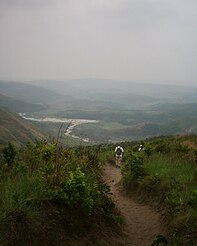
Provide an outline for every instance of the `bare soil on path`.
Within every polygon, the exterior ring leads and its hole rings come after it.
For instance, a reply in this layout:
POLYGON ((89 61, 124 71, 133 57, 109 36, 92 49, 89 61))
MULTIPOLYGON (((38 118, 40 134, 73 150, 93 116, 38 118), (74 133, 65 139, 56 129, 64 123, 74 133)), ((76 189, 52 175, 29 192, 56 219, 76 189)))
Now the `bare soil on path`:
POLYGON ((161 216, 159 212, 154 210, 149 206, 140 204, 135 201, 130 197, 126 196, 121 190, 120 179, 121 181, 121 170, 109 164, 106 164, 104 171, 104 177, 105 181, 110 187, 112 194, 112 199, 116 205, 116 206, 124 218, 125 222, 123 230, 124 238, 124 243, 120 242, 120 238, 117 238, 116 244, 114 244, 115 240, 114 239, 112 245, 119 245, 146 246, 150 246, 156 236, 160 234, 164 235, 164 228, 161 222, 161 216))

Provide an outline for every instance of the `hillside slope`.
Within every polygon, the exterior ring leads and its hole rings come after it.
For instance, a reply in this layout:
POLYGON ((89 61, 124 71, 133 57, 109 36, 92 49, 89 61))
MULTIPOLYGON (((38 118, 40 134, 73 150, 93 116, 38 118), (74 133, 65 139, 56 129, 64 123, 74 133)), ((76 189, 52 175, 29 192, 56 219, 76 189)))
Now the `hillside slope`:
POLYGON ((0 131, 0 145, 4 145, 5 144, 9 141, 13 142, 18 145, 24 144, 25 143, 29 141, 31 142, 36 139, 41 139, 45 138, 45 136, 37 130, 28 122, 24 120, 19 116, 17 114, 0 108, 0 126, 1 124, 0 131))
POLYGON ((49 108, 45 105, 41 104, 32 104, 25 102, 22 101, 9 96, 4 95, 0 93, 0 103, 1 107, 5 107, 15 112, 37 112, 49 108))
POLYGON ((26 84, 18 82, 0 81, 0 92, 5 95, 9 96, 22 101, 30 103, 48 103, 53 102, 62 98, 63 98, 63 96, 59 94, 45 88, 40 87, 26 84))

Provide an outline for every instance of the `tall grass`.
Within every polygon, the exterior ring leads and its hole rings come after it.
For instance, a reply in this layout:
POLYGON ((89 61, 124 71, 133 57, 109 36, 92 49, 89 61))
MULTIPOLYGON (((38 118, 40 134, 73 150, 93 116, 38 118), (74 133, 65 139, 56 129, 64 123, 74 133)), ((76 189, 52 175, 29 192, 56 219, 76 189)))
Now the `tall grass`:
POLYGON ((152 141, 145 141, 145 152, 137 152, 135 146, 132 148, 131 155, 129 154, 122 169, 124 188, 132 192, 138 194, 139 199, 150 199, 152 204, 153 199, 165 208, 165 212, 166 220, 170 229, 170 239, 171 245, 197 245, 197 236, 196 232, 197 228, 197 168, 196 149, 191 148, 191 146, 196 146, 191 144, 188 137, 188 146, 182 145, 182 138, 175 138, 167 139, 159 138, 152 141), (135 166, 134 160, 140 157, 144 161, 136 166, 135 166), (151 148, 148 154, 146 146, 151 148), (140 175, 144 172, 144 176, 140 175))
POLYGON ((179 160, 175 161, 172 160, 170 156, 164 155, 157 155, 159 154, 155 155, 145 161, 145 168, 147 172, 150 175, 154 175, 152 174, 158 175, 163 182, 172 182, 172 180, 175 180, 180 187, 181 189, 181 198, 186 204, 190 198, 193 191, 197 185, 197 179, 196 181, 197 173, 197 166, 191 163, 183 162, 179 160))
POLYGON ((146 170, 151 174, 155 173, 159 174, 160 177, 164 179, 168 179, 168 178, 172 177, 176 178, 176 180, 182 183, 186 183, 188 184, 195 181, 197 172, 197 165, 196 168, 193 164, 185 162, 178 160, 172 160, 169 156, 161 154, 155 154, 144 162, 146 170))
POLYGON ((44 198, 44 191, 41 186, 37 184, 35 179, 33 179, 27 175, 19 175, 9 177, 3 180, 0 184, 0 190, 1 194, 0 201, 0 245, 20 245, 22 239, 26 240, 26 237, 30 237, 29 233, 33 234, 35 230, 37 230, 39 218, 39 214, 38 209, 37 202, 44 198))

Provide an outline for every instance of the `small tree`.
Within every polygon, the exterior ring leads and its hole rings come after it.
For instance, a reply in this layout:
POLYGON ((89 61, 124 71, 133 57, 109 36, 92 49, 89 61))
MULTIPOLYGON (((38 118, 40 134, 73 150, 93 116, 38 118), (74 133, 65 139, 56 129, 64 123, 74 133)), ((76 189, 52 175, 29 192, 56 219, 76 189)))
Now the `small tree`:
POLYGON ((15 147, 12 143, 8 142, 8 146, 3 149, 3 156, 7 164, 9 165, 13 163, 15 159, 17 153, 15 147))

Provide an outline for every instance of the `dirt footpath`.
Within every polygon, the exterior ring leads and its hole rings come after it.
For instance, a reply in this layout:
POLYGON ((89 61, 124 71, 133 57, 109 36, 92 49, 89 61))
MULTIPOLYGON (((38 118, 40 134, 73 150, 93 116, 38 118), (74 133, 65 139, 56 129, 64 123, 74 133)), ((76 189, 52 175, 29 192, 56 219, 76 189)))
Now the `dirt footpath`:
MULTIPOLYGON (((104 173, 104 177, 107 183, 110 187, 112 194, 113 192, 112 198, 118 209, 119 209, 125 220, 124 232, 125 236, 125 241, 124 245, 141 246, 150 246, 155 237, 159 234, 163 234, 164 229, 161 224, 161 219, 160 214, 152 209, 148 206, 137 203, 130 198, 122 194, 120 187, 121 173, 120 169, 118 169, 113 166, 109 164, 106 164, 104 173)), ((116 245, 119 245, 118 240, 116 245)))

